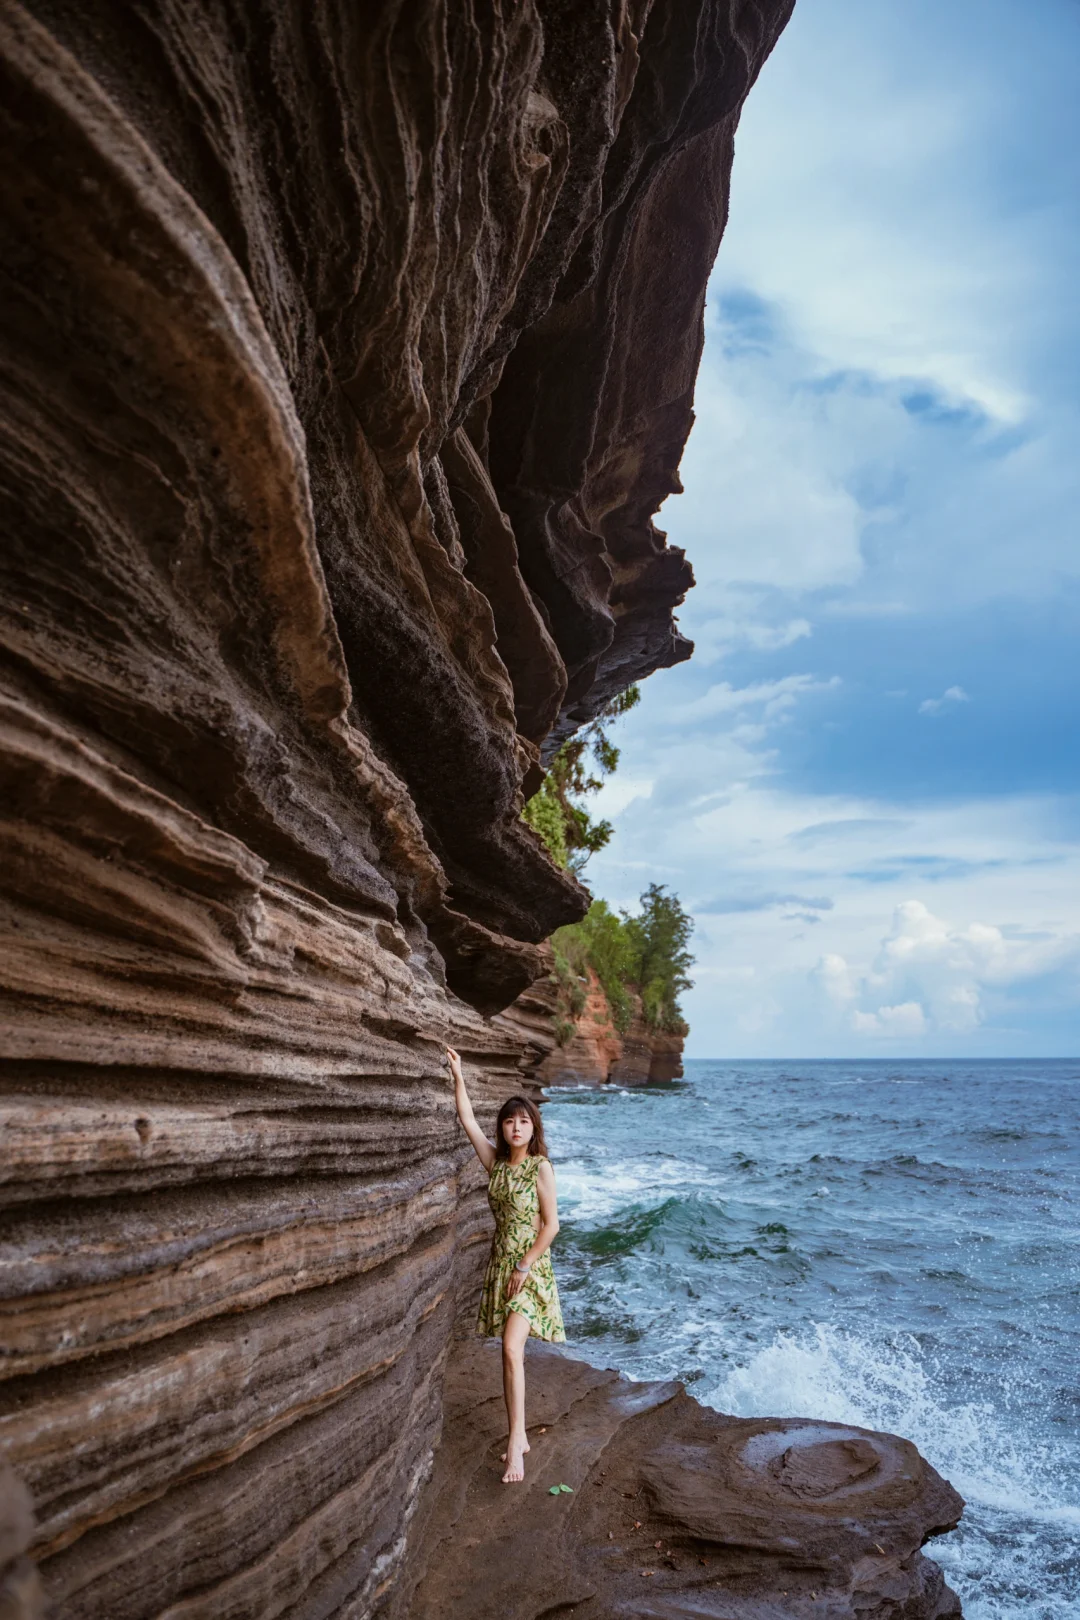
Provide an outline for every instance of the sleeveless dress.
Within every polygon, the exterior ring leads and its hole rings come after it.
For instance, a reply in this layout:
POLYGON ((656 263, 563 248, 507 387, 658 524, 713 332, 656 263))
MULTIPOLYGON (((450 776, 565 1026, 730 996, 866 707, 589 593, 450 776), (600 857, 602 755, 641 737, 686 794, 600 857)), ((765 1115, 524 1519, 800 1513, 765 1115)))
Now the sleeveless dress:
POLYGON ((532 1334, 546 1341, 565 1342, 566 1335, 549 1251, 533 1265, 522 1287, 509 1301, 505 1295, 511 1271, 533 1243, 541 1221, 537 1180, 543 1157, 528 1156, 515 1168, 505 1159, 496 1160, 489 1177, 488 1200, 497 1225, 483 1286, 477 1332, 485 1336, 501 1336, 508 1312, 516 1312, 527 1318, 532 1334))

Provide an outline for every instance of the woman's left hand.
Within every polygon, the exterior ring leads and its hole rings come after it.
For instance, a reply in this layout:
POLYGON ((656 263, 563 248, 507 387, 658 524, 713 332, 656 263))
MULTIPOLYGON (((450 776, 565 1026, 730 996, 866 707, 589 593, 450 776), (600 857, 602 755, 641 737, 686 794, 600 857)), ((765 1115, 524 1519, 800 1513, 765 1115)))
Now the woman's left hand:
POLYGON ((506 1291, 507 1298, 513 1298, 520 1290, 527 1278, 527 1274, 522 1274, 515 1266, 511 1272, 506 1291))

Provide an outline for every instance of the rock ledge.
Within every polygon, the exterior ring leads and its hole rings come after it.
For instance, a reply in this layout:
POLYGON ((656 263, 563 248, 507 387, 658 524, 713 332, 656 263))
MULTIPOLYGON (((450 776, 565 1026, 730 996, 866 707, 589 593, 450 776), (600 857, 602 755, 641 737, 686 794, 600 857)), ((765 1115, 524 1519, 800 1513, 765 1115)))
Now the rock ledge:
POLYGON ((530 1620, 579 1613, 590 1620, 692 1617, 730 1620, 939 1620, 960 1615, 960 1602, 921 1548, 928 1539, 956 1527, 964 1504, 907 1440, 848 1426, 800 1419, 736 1419, 705 1409, 677 1383, 635 1383, 546 1346, 529 1345, 530 1452, 524 1488, 502 1487, 499 1457, 504 1424, 497 1345, 471 1341, 456 1345, 447 1376, 443 1440, 410 1537, 407 1571, 393 1620, 530 1620), (549 1494, 558 1483, 570 1484, 574 1494, 549 1494))

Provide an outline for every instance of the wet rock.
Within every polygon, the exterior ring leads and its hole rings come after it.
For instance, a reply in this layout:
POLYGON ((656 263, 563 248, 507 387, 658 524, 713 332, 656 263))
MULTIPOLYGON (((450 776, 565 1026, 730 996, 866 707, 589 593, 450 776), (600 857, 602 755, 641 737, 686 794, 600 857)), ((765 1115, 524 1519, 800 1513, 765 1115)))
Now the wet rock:
POLYGON ((848 1427, 796 1419, 732 1419, 700 1406, 677 1384, 636 1384, 539 1345, 529 1345, 527 1371, 530 1450, 524 1486, 503 1487, 499 1458, 505 1427, 496 1348, 474 1341, 456 1347, 447 1379, 445 1428, 433 1475, 410 1536, 406 1576, 393 1618, 410 1614, 430 1620, 532 1620, 577 1609, 600 1620, 635 1617, 729 1620, 942 1620, 960 1614, 960 1603, 921 1549, 927 1540, 956 1526, 963 1507, 959 1497, 904 1439, 848 1427), (550 1495, 550 1486, 568 1483, 573 1494, 550 1495))

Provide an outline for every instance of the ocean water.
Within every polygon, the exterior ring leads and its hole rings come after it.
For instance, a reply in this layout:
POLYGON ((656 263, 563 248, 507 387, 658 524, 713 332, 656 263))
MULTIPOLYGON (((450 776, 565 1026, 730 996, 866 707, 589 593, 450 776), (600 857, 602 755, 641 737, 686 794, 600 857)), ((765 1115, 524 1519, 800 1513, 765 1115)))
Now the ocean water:
POLYGON ((686 1081, 644 1091, 553 1091, 544 1119, 558 1182, 562 1228, 554 1256, 571 1345, 591 1360, 642 1378, 681 1377, 698 1399, 730 1414, 810 1415, 908 1435, 969 1504, 960 1530, 930 1545, 973 1620, 1079 1620, 1080 1588, 1080 1062, 1025 1062, 689 1062, 686 1081))

